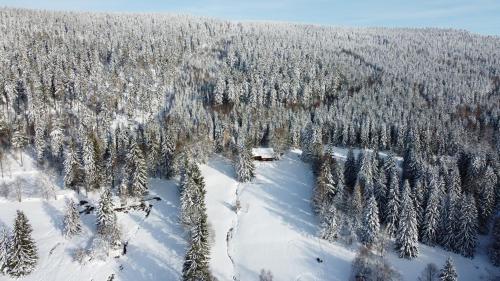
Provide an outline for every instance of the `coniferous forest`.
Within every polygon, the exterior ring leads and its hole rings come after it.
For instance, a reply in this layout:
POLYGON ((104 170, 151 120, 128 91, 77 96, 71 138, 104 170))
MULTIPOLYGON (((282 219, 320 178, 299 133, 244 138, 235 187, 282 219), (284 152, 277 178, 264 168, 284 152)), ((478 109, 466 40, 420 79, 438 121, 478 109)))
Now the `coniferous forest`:
MULTIPOLYGON (((421 245, 434 247, 472 259, 477 255, 480 237, 486 245, 488 261, 497 267, 500 262, 500 37, 482 36, 461 30, 328 27, 279 23, 238 23, 199 17, 156 14, 124 14, 57 12, 2 8, 0 14, 0 161, 3 177, 8 175, 7 157, 15 157, 22 164, 24 155, 31 155, 40 170, 49 171, 61 179, 62 187, 78 194, 98 194, 95 210, 95 237, 89 250, 81 250, 76 256, 99 255, 97 248, 122 249, 124 236, 117 217, 118 208, 144 201, 150 195, 150 178, 179 179, 180 222, 185 230, 186 243, 181 280, 216 280, 208 266, 211 253, 210 226, 206 203, 207 188, 200 167, 215 153, 233 160, 237 180, 242 183, 254 181, 258 167, 252 159, 252 147, 272 147, 279 158, 292 149, 301 149, 301 160, 310 165, 315 182, 310 201, 319 225, 317 236, 332 243, 361 243, 352 265, 352 280, 399 280, 391 266, 371 262, 388 241, 393 241, 389 249, 402 259, 418 259, 421 245), (346 151, 345 157, 336 157, 338 147, 346 151)), ((41 254, 33 237, 29 217, 19 210, 12 226, 10 220, 0 236, 0 272, 14 278, 31 274, 41 254)), ((61 231, 67 239, 82 234, 82 202, 71 199, 66 202, 61 231)), ((420 280, 457 280, 456 266, 450 257, 442 268, 429 264, 420 280)), ((259 280, 273 280, 273 273, 262 270, 259 280)))

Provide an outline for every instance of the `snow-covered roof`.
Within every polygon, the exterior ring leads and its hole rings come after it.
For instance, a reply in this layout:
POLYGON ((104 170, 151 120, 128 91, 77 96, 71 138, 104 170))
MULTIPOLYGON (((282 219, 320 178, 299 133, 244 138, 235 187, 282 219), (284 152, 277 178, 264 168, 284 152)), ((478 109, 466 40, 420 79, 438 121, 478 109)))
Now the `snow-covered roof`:
POLYGON ((260 157, 268 159, 273 158, 275 157, 275 153, 273 148, 252 148, 252 157, 260 157))

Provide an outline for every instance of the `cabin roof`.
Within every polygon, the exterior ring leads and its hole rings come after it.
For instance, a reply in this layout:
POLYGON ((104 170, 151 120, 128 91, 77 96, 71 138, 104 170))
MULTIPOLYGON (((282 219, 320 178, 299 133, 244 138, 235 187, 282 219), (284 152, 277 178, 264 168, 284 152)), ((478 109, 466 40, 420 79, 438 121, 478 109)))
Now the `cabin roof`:
POLYGON ((275 153, 273 148, 252 148, 252 157, 259 157, 268 159, 275 158, 275 153))

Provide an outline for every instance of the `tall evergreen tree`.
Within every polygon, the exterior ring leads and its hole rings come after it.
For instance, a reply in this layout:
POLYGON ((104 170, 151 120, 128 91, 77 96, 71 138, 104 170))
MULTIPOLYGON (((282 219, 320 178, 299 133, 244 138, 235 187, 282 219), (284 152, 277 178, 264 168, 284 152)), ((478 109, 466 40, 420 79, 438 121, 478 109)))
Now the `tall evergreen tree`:
POLYGON ((497 178, 494 172, 492 167, 488 167, 482 177, 482 183, 480 186, 480 190, 477 196, 478 198, 477 207, 479 218, 479 229, 481 233, 486 234, 488 231, 488 224, 494 209, 495 201, 495 187, 497 184, 497 178))
POLYGON ((105 189, 101 194, 97 210, 96 217, 96 223, 97 233, 106 240, 112 243, 116 242, 119 238, 119 234, 117 226, 117 218, 113 208, 113 204, 110 189, 105 189))
POLYGON ((1 229, 0 234, 0 274, 4 274, 6 271, 8 264, 8 258, 10 246, 11 239, 10 234, 6 227, 1 229))
POLYGON ((133 196, 140 197, 146 194, 148 190, 148 182, 147 167, 145 162, 144 155, 142 151, 134 139, 132 139, 130 146, 129 151, 126 158, 126 171, 128 179, 129 190, 129 194, 133 196))
POLYGON ((427 204, 424 214, 424 217, 422 229, 422 241, 427 244, 433 246, 438 242, 439 235, 438 237, 440 213, 439 210, 441 206, 441 193, 437 186, 433 185, 430 187, 432 188, 427 204))
POLYGON ((22 211, 17 211, 17 215, 15 220, 8 257, 7 266, 7 270, 8 274, 14 277, 21 277, 29 274, 34 270, 38 260, 38 256, 36 244, 31 235, 32 233, 32 228, 28 220, 22 211))
POLYGON ((366 246, 372 245, 376 242, 380 227, 379 222, 379 217, 377 204, 374 196, 372 195, 368 200, 365 206, 364 210, 362 227, 361 236, 361 242, 366 246))
POLYGON ((353 151, 351 147, 348 152, 344 170, 344 181, 346 186, 351 190, 353 189, 356 182, 357 176, 357 170, 356 159, 353 151))
POLYGON ((475 249, 477 242, 477 213, 475 201, 472 195, 467 196, 463 195, 459 205, 461 206, 459 211, 457 225, 455 241, 456 241, 456 248, 459 253, 466 257, 473 258, 475 249))
POLYGON ((238 150, 238 154, 235 161, 234 165, 237 177, 240 182, 246 182, 251 180, 255 175, 255 167, 251 158, 251 156, 248 150, 244 147, 240 147, 238 150))
POLYGON ((81 232, 81 224, 79 211, 78 211, 76 203, 71 199, 69 199, 66 203, 66 208, 63 223, 64 227, 63 232, 65 236, 70 237, 77 234, 81 232))
POLYGON ((398 252, 400 257, 410 259, 414 258, 418 256, 418 237, 417 220, 413 202, 411 198, 411 192, 409 182, 405 181, 402 195, 401 206, 400 218, 396 235, 396 249, 398 252))
POLYGON ((66 149, 65 153, 64 168, 64 183, 65 187, 79 192, 81 186, 83 182, 83 173, 81 165, 74 147, 71 143, 66 149))
POLYGON ((390 178, 390 181, 387 196, 387 203, 385 209, 385 216, 386 228, 387 234, 391 237, 395 237, 398 226, 400 215, 400 203, 399 182, 399 178, 396 174, 390 178))

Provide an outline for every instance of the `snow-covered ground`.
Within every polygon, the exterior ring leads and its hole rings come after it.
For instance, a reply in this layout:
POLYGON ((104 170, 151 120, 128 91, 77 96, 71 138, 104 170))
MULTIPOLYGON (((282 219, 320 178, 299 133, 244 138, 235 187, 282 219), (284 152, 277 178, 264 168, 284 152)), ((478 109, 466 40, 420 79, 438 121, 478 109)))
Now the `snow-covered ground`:
MULTIPOLYGON (((113 273, 116 280, 179 280, 183 263, 186 245, 183 228, 178 224, 179 204, 179 197, 177 189, 177 182, 151 179, 151 196, 161 197, 161 201, 147 201, 154 205, 150 214, 146 219, 143 211, 118 212, 118 220, 122 228, 124 241, 129 240, 126 255, 114 254, 105 261, 97 260, 92 260, 83 265, 73 260, 74 250, 79 247, 88 247, 95 232, 95 213, 87 215, 81 214, 83 230, 81 234, 71 239, 64 238, 62 234, 62 221, 64 213, 65 199, 72 198, 76 201, 82 199, 89 200, 71 191, 63 190, 56 183, 56 191, 57 199, 51 199, 47 200, 40 198, 37 186, 31 183, 36 182, 41 174, 28 156, 24 154, 24 163, 22 167, 12 163, 16 161, 10 155, 8 161, 13 177, 20 176, 25 180, 25 184, 22 201, 0 199, 0 226, 12 227, 15 216, 16 210, 21 210, 25 213, 33 228, 33 235, 38 247, 39 260, 35 271, 21 280, 47 281, 52 280, 107 280, 113 273), (115 255, 121 256, 115 259, 115 255)), ((9 173, 0 179, 0 184, 12 182, 12 178, 9 173)), ((89 194, 90 202, 95 204, 98 198, 97 194, 89 194)), ((0 280, 14 280, 5 275, 0 275, 0 280)))
MULTIPOLYGON (((207 192, 207 205, 209 220, 215 232, 215 242, 212 246, 211 267, 216 277, 222 281, 234 280, 232 274, 240 281, 257 280, 261 269, 270 270, 274 276, 274 281, 289 280, 349 280, 351 272, 351 263, 355 256, 358 245, 349 246, 339 243, 330 243, 317 238, 318 222, 311 209, 310 200, 314 183, 314 179, 309 165, 304 163, 299 159, 300 151, 294 150, 284 155, 281 160, 272 162, 256 162, 256 177, 251 183, 239 184, 235 181, 234 172, 229 161, 219 156, 213 157, 207 165, 202 166, 202 171, 206 180, 207 192), (241 207, 237 214, 232 210, 238 197, 241 207), (230 240, 226 242, 227 232, 231 232, 230 240), (319 257, 323 263, 315 261, 319 257), (234 266, 227 253, 231 256, 234 266)), ((436 247, 421 245, 419 257, 413 260, 399 259, 390 244, 386 257, 388 261, 405 280, 412 281, 416 280, 428 263, 435 263, 440 269, 449 255, 453 258, 461 280, 500 280, 494 278, 500 275, 500 270, 491 265, 486 255, 487 238, 481 237, 481 242, 476 258, 472 260, 436 247)), ((345 158, 348 149, 334 148, 335 157, 341 160, 345 158)))

